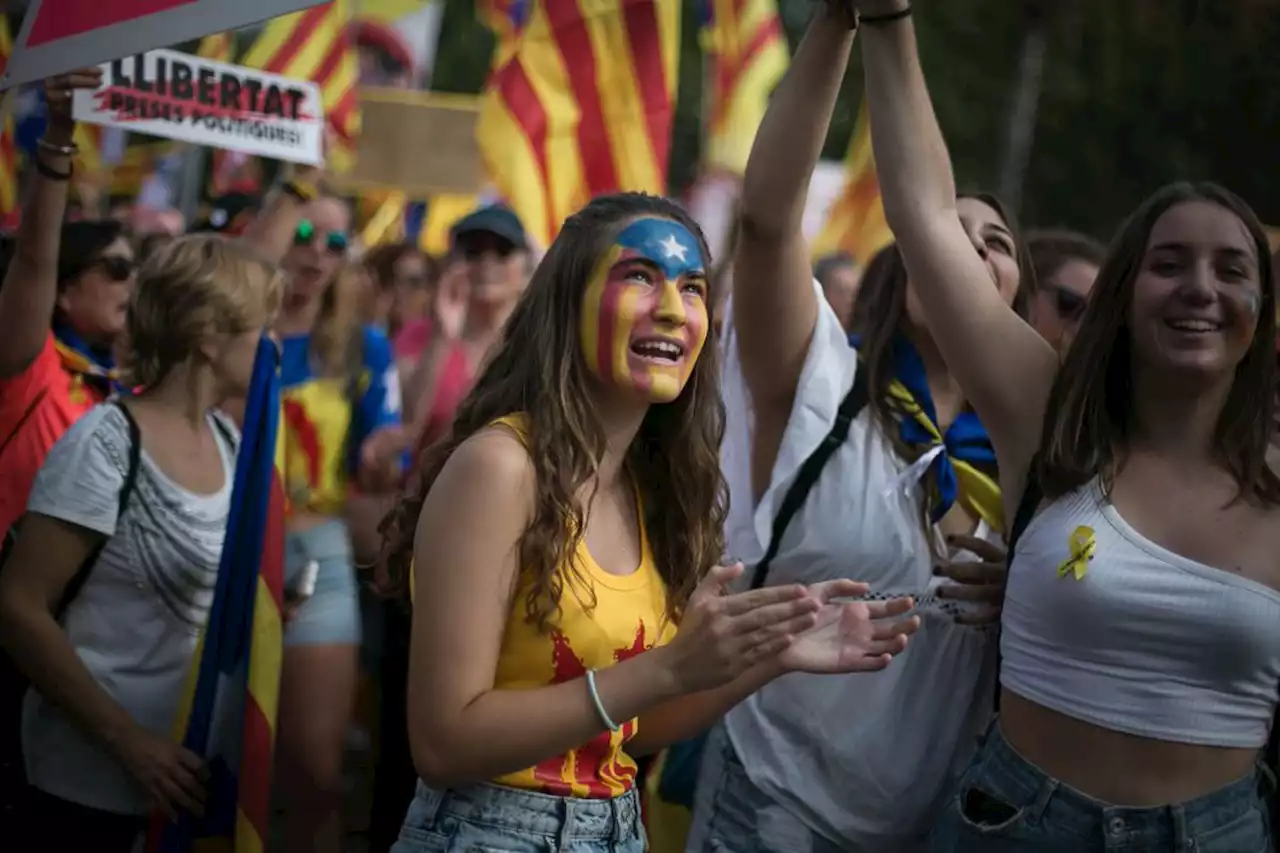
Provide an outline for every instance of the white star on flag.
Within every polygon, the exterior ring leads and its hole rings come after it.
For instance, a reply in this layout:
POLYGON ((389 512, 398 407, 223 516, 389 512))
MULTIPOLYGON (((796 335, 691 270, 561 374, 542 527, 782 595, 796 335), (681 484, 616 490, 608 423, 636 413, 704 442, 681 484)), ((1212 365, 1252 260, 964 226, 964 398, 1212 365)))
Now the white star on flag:
POLYGON ((676 258, 682 262, 686 260, 687 247, 680 242, 672 235, 668 235, 661 243, 666 258, 676 258))

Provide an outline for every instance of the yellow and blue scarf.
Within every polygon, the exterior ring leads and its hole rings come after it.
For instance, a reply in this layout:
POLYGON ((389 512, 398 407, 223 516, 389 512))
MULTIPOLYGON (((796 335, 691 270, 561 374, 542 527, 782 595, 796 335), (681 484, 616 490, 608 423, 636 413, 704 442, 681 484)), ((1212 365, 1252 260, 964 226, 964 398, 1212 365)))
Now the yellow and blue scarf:
POLYGON ((76 381, 90 387, 104 398, 119 390, 117 382, 118 374, 111 350, 92 346, 64 323, 54 323, 53 328, 55 346, 63 368, 74 377, 76 381))
MULTIPOLYGON (((938 429, 936 411, 928 385, 924 365, 913 345, 901 334, 893 336, 891 353, 894 378, 887 392, 906 416, 899 418, 900 439, 909 446, 926 452, 939 445, 944 447, 929 466, 934 475, 934 492, 930 501, 930 518, 935 523, 941 520, 957 500, 972 514, 996 530, 1004 530, 1003 506, 1000 487, 997 482, 981 470, 979 466, 994 470, 996 457, 986 429, 974 413, 967 410, 958 415, 944 434, 938 429)), ((860 345, 859 335, 852 335, 849 342, 856 348, 860 345)))

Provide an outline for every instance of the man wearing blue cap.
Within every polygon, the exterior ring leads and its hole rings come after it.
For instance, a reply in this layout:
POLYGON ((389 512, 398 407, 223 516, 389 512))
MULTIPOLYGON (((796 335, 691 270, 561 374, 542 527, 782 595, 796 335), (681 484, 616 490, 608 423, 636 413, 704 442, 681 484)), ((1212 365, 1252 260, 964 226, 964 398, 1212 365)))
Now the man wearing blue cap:
POLYGON ((519 218, 509 207, 499 204, 479 208, 458 221, 451 230, 452 254, 467 263, 472 291, 468 315, 475 311, 497 310, 502 314, 499 327, 525 287, 529 272, 530 248, 528 236, 519 218))

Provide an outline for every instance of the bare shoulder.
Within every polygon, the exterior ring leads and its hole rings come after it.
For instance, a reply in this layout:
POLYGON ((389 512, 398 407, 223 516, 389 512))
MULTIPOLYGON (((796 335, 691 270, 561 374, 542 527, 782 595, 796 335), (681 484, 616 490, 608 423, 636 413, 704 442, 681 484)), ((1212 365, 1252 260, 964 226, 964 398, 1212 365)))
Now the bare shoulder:
POLYGON ((466 600, 476 588, 507 588, 518 573, 518 544, 532 518, 535 500, 533 463, 516 435, 503 427, 487 427, 464 441, 454 451, 431 486, 419 515, 414 546, 414 570, 417 587, 433 586, 435 607, 450 607, 466 600))
POLYGON ((526 522, 533 501, 535 476, 532 460, 517 435, 506 427, 495 425, 481 430, 461 443, 451 455, 431 487, 423 509, 424 524, 429 514, 455 520, 481 510, 488 520, 505 525, 513 521, 526 522))

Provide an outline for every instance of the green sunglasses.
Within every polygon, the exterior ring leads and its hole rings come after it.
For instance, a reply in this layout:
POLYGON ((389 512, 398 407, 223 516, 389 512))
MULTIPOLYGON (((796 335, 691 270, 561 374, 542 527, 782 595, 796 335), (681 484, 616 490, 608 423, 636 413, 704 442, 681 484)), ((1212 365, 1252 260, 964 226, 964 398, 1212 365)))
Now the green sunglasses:
MULTIPOLYGON (((331 231, 324 234, 325 249, 334 254, 342 254, 346 252, 349 243, 347 234, 340 231, 331 231)), ((316 225, 309 220, 304 219, 299 224, 295 234, 294 241, 295 245, 309 245, 313 243, 317 235, 316 225)))

